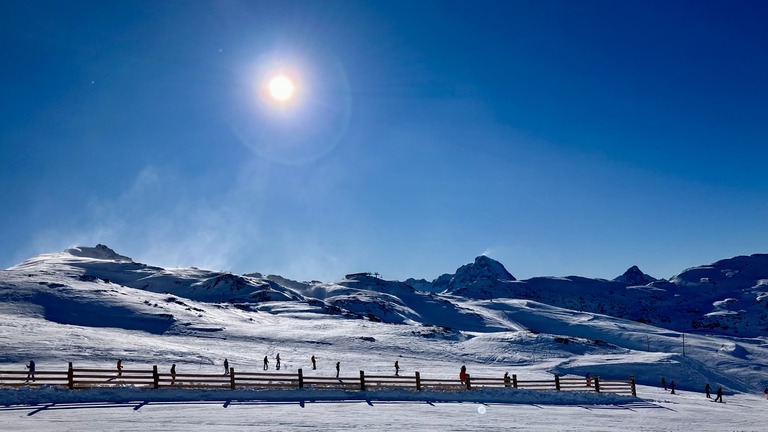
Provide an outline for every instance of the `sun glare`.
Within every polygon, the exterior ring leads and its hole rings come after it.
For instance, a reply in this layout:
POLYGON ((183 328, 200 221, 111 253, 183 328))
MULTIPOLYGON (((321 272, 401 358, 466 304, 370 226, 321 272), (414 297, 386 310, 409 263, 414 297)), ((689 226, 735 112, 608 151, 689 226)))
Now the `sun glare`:
POLYGON ((283 75, 280 75, 275 77, 270 81, 269 86, 269 90, 272 97, 280 101, 285 101, 291 98, 294 92, 294 85, 288 78, 283 75))

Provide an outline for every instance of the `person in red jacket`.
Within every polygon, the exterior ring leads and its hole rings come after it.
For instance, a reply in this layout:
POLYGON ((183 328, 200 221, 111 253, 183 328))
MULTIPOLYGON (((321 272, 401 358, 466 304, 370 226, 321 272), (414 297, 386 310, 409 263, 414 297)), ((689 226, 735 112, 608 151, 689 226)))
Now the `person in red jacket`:
POLYGON ((459 377, 461 382, 464 383, 466 380, 466 366, 464 365, 461 366, 459 377))

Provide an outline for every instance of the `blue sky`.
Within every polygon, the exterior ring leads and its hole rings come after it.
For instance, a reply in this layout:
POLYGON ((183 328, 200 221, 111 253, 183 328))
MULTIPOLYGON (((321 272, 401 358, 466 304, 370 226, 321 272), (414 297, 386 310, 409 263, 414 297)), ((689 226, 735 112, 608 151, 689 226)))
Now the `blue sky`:
POLYGON ((4 59, 0 74, 0 202, 0 267, 5 268, 36 254, 102 243, 141 262, 166 266, 194 266, 228 271, 274 273, 299 280, 337 280, 347 272, 376 271, 389 279, 434 278, 486 254, 502 262, 515 277, 579 275, 612 279, 634 264, 655 277, 669 277, 686 268, 733 256, 768 251, 768 148, 768 5, 759 1, 723 2, 502 1, 497 2, 229 1, 64 2, 14 1, 4 7, 0 28, 4 59), (298 96, 285 105, 265 99, 263 80, 281 72, 295 77, 298 96))

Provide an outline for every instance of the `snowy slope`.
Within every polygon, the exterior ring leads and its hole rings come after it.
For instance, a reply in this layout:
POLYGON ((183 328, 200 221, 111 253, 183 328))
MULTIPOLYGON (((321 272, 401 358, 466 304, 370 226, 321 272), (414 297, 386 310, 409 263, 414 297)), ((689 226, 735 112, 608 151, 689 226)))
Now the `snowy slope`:
MULTIPOLYGON (((390 374, 396 358, 405 372, 417 370, 434 377, 454 377, 459 364, 466 364, 473 373, 491 376, 509 371, 533 378, 553 373, 582 375, 588 371, 606 378, 623 378, 633 373, 640 384, 656 385, 661 376, 676 380, 680 389, 700 389, 705 382, 737 392, 757 392, 767 385, 768 355, 765 336, 710 335, 705 328, 674 330, 687 321, 662 320, 665 305, 683 302, 727 308, 728 304, 711 305, 715 298, 741 292, 745 303, 753 295, 760 298, 762 256, 744 257, 684 271, 670 281, 657 281, 645 286, 630 286, 622 282, 572 277, 562 278, 548 277, 517 281, 498 263, 485 256, 458 270, 445 285, 448 292, 441 294, 418 290, 408 284, 355 274, 336 283, 300 282, 258 274, 239 275, 196 269, 165 269, 137 263, 102 246, 42 255, 0 272, 0 344, 7 348, 0 352, 0 364, 21 366, 34 357, 40 366, 61 367, 68 361, 102 366, 123 357, 126 364, 145 365, 178 363, 180 370, 215 370, 226 357, 234 367, 256 370, 263 356, 281 354, 286 370, 307 367, 309 355, 315 355, 319 363, 317 374, 329 374, 335 361, 341 361, 343 370, 390 374), (630 319, 636 311, 656 314, 662 327, 630 319), (700 297, 695 294, 703 283, 717 288, 700 297)), ((763 323, 761 315, 746 321, 763 323)))

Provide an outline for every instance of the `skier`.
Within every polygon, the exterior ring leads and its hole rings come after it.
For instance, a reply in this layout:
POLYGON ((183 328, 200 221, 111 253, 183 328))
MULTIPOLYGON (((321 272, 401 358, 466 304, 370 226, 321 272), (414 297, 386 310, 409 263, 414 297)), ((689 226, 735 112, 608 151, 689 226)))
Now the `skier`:
POLYGON ((670 384, 670 386, 671 394, 675 394, 675 387, 674 380, 672 380, 670 384))
POLYGON ((172 385, 176 384, 175 383, 176 371, 176 365, 174 364, 172 364, 170 371, 172 379, 171 384, 172 385))
POLYGON ((464 365, 461 366, 459 377, 461 382, 464 383, 466 380, 466 366, 464 365))
POLYGON ((311 356, 311 361, 313 370, 317 369, 316 368, 316 360, 314 355, 311 356))
POLYGON ((715 398, 714 402, 723 402, 722 397, 722 387, 718 387, 717 393, 717 397, 715 398))
POLYGON ((30 360, 28 365, 25 366, 26 369, 29 369, 29 372, 27 376, 27 381, 31 380, 34 381, 35 379, 34 374, 35 376, 35 362, 32 360, 30 360))
POLYGON ((589 388, 591 385, 591 377, 589 372, 587 372, 585 376, 586 380, 586 384, 589 388))
POLYGON ((122 374, 122 370, 123 368, 122 365, 122 359, 118 359, 116 367, 117 367, 118 372, 118 376, 119 378, 122 374))
POLYGON ((336 375, 337 379, 339 377, 340 369, 340 361, 337 361, 336 366, 336 375))
POLYGON ((505 372, 504 377, 504 383, 505 387, 511 387, 511 383, 510 378, 508 372, 505 372))
POLYGON ((394 367, 395 365, 395 373, 396 371, 395 375, 398 376, 399 376, 399 371, 400 369, 398 361, 396 361, 394 367))
POLYGON ((225 357, 224 364, 225 375, 229 375, 229 364, 227 359, 225 357))
POLYGON ((711 397, 710 392, 711 388, 709 383, 706 383, 705 387, 705 391, 706 397, 711 399, 711 397))
POLYGON ((279 352, 276 356, 276 369, 279 370, 281 366, 280 357, 279 352))
POLYGON ((666 390, 667 390, 666 382, 664 377, 661 378, 661 383, 665 391, 666 390))
POLYGON ((268 370, 268 366, 269 362, 268 360, 268 356, 265 356, 264 359, 263 364, 263 368, 264 370, 268 370))

